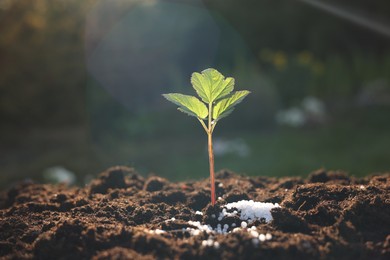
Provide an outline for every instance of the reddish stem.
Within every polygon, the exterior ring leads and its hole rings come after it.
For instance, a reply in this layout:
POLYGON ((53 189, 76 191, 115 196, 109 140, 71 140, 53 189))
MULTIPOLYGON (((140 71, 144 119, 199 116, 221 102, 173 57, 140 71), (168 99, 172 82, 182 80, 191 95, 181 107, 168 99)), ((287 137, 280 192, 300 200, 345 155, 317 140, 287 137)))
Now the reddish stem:
POLYGON ((212 134, 210 131, 208 134, 208 151, 209 155, 210 173, 210 178, 211 196, 211 202, 214 207, 215 204, 215 186, 214 167, 214 158, 213 149, 212 138, 212 134))

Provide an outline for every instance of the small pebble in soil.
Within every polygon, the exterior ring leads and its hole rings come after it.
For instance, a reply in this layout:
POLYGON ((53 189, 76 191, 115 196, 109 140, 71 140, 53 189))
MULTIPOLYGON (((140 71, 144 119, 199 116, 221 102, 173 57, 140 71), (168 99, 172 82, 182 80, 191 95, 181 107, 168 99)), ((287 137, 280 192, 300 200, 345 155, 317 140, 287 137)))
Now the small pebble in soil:
POLYGON ((243 221, 241 223, 241 227, 244 228, 248 227, 247 226, 247 222, 243 221))
POLYGON ((191 235, 197 235, 201 234, 199 232, 195 232, 197 229, 201 231, 205 231, 207 233, 211 233, 213 230, 210 225, 203 225, 198 221, 188 221, 189 224, 196 227, 198 229, 191 228, 187 228, 188 231, 190 231, 191 235))
POLYGON ((210 239, 204 240, 202 242, 202 246, 205 247, 214 247, 215 249, 219 249, 220 245, 219 242, 212 240, 214 239, 208 238, 210 239))
POLYGON ((259 235, 258 232, 251 229, 249 229, 250 233, 254 238, 252 240, 253 245, 257 247, 260 242, 262 242, 267 241, 272 239, 272 235, 270 233, 262 234, 259 235))
POLYGON ((238 232, 242 229, 237 227, 232 230, 233 233, 238 232))
POLYGON ((152 234, 155 234, 160 235, 166 233, 166 231, 159 229, 155 229, 157 230, 149 230, 148 232, 152 234))
POLYGON ((250 230, 250 232, 251 236, 256 238, 260 235, 259 234, 258 232, 254 230, 250 230))
POLYGON ((260 234, 258 238, 261 242, 265 241, 266 240, 266 236, 264 234, 260 234))

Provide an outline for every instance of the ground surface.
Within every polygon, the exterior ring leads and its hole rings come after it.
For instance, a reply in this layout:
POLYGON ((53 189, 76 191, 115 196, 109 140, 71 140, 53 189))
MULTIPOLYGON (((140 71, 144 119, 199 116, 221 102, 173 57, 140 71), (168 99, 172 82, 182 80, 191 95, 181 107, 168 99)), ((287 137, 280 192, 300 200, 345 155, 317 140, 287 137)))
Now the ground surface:
MULTIPOLYGON (((220 171, 216 176, 217 195, 222 197, 214 208, 209 205, 209 179, 195 182, 172 183, 156 176, 145 179, 131 169, 123 167, 113 167, 84 188, 70 188, 63 186, 23 183, 1 193, 0 198, 0 258, 11 259, 36 258, 45 259, 157 259, 289 259, 390 259, 390 174, 385 174, 359 179, 349 177, 342 173, 320 170, 311 174, 307 179, 289 177, 281 179, 239 176, 227 171, 220 171), (216 228, 218 220, 211 216, 221 211, 220 205, 246 199, 265 202, 279 203, 282 207, 272 210, 273 221, 268 223, 257 221, 250 225, 259 234, 271 234, 272 238, 262 241, 255 241, 252 233, 244 228, 225 234, 199 232, 195 235, 186 230, 196 228, 187 221, 198 221, 216 228)), ((228 224, 231 232, 233 224, 240 226, 241 221, 236 217, 221 219, 220 224, 228 224)))

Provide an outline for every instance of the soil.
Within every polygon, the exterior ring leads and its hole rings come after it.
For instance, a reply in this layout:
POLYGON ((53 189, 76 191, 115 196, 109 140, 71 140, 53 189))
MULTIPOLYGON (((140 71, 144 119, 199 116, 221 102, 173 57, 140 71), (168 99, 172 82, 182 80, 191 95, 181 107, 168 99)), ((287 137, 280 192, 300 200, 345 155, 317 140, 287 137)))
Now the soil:
MULTIPOLYGON (((380 174, 358 179, 339 172, 320 170, 314 172, 306 179, 296 177, 276 178, 242 176, 223 170, 216 175, 217 196, 221 197, 213 208, 210 203, 209 180, 174 183, 157 176, 143 177, 130 168, 113 166, 84 188, 62 185, 36 184, 29 182, 21 183, 0 194, 0 259, 195 259, 381 259, 390 259, 390 174, 380 174), (252 224, 260 234, 272 234, 272 239, 256 243, 246 228, 225 234, 212 234, 200 231, 198 235, 191 235, 187 228, 195 228, 188 221, 196 221, 216 227, 218 221, 213 215, 221 211, 221 205, 240 200, 251 200, 265 202, 279 203, 281 207, 272 210, 273 222, 257 221, 252 224), (213 247, 204 243, 209 240, 214 241, 213 247)), ((237 216, 221 220, 221 225, 234 223, 239 227, 241 222, 237 216)))

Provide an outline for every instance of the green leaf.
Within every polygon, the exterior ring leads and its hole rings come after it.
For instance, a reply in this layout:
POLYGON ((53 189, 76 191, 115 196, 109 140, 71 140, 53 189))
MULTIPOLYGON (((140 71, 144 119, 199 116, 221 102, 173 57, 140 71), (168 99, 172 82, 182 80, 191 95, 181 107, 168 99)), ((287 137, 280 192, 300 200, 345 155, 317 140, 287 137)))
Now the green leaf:
POLYGON ((197 98, 193 96, 185 95, 177 93, 171 93, 162 95, 168 100, 179 106, 178 110, 187 114, 191 116, 199 117, 199 118, 203 119, 207 118, 208 114, 208 110, 205 104, 203 103, 197 98))
POLYGON ((227 109, 224 111, 216 118, 213 117, 214 120, 219 120, 223 118, 228 116, 229 115, 234 111, 234 107, 229 108, 231 109, 227 109))
POLYGON ((214 120, 218 120, 228 115, 234 110, 234 106, 240 103, 250 92, 246 90, 242 90, 244 91, 237 91, 226 97, 222 99, 214 106, 213 111, 213 118, 214 120))
POLYGON ((234 87, 234 79, 230 77, 225 78, 222 74, 216 70, 210 68, 210 69, 203 70, 201 74, 196 72, 192 74, 191 81, 192 84, 197 93, 205 103, 211 103, 216 101, 228 95, 233 91, 234 87))

